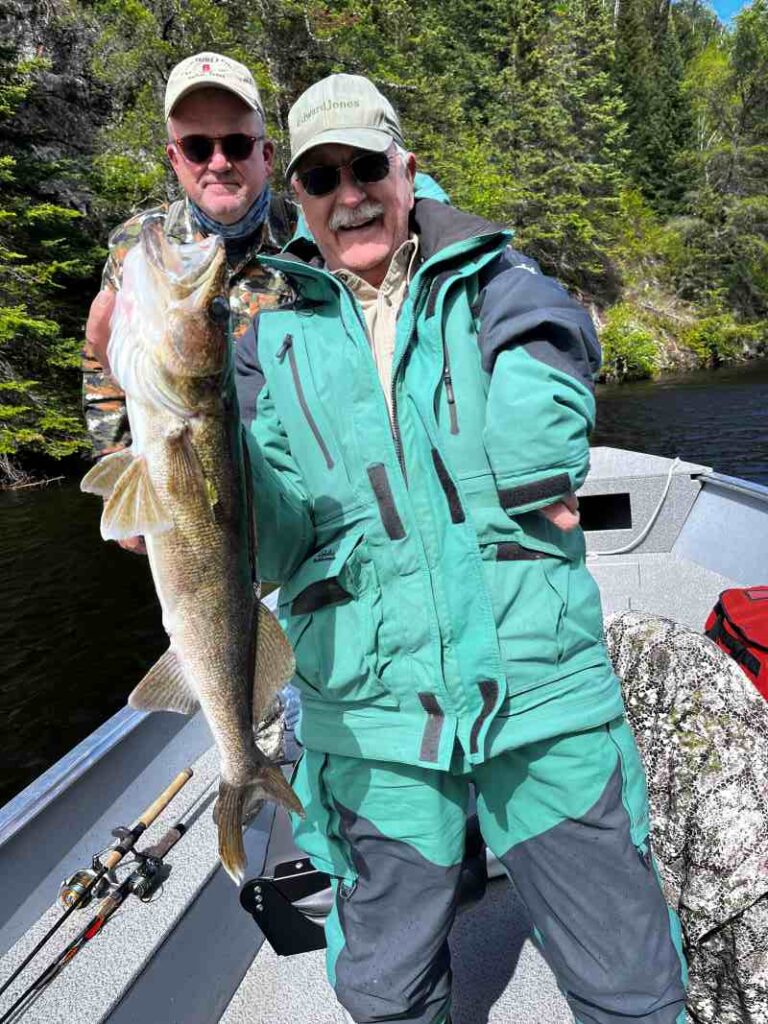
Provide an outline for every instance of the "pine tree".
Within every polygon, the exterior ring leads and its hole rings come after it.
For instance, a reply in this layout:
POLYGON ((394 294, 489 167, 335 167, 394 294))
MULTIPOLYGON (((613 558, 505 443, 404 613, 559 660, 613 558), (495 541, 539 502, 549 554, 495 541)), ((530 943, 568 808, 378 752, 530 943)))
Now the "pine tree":
POLYGON ((66 173, 66 169, 35 157, 14 135, 14 117, 35 88, 36 79, 45 65, 40 59, 24 59, 11 47, 0 48, 0 242, 0 481, 12 482, 24 477, 24 466, 35 453, 58 459, 87 448, 78 404, 80 339, 76 336, 79 318, 68 293, 93 272, 96 251, 79 229, 80 212, 45 199, 44 187, 49 177, 66 173))
POLYGON ((617 7, 615 73, 625 105, 629 156, 628 168, 632 177, 656 209, 665 213, 674 212, 681 202, 688 183, 681 155, 690 145, 692 126, 688 99, 683 87, 684 73, 683 57, 675 20, 671 18, 669 2, 659 5, 649 0, 621 0, 617 7))
POLYGON ((514 51, 501 77, 500 92, 507 109, 495 126, 489 158, 505 167, 510 218, 518 232, 521 245, 540 259, 546 270, 590 294, 610 295, 618 285, 609 253, 622 178, 624 128, 621 121, 622 106, 612 76, 613 49, 610 19, 600 0, 566 0, 547 9, 539 0, 528 0, 518 6, 514 51))

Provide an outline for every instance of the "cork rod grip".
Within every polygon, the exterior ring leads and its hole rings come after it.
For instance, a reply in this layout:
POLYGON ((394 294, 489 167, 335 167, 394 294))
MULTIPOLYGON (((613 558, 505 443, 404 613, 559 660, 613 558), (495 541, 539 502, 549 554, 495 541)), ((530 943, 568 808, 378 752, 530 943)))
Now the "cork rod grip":
MULTIPOLYGON (((139 817, 133 827, 142 826, 142 831, 150 826, 193 775, 192 768, 184 768, 170 784, 139 817)), ((102 864, 109 870, 115 867, 124 855, 123 851, 115 849, 102 859, 102 864)))

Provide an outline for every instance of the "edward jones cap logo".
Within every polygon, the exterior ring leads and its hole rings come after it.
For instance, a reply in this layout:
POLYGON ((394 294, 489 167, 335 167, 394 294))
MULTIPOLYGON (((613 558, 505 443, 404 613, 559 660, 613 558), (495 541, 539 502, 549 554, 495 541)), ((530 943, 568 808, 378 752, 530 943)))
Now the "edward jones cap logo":
POLYGON ((308 121, 320 114, 330 112, 334 110, 349 109, 359 108, 361 104, 359 99, 351 100, 327 100, 323 103, 310 108, 301 114, 297 122, 297 127, 301 127, 308 121))

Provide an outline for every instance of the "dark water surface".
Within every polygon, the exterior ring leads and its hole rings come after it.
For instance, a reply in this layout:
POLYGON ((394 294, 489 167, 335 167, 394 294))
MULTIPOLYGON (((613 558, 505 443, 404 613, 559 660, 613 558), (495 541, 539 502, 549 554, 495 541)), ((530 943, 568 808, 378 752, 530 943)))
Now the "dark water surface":
MULTIPOLYGON (((43 488, 0 493, 0 743, 2 766, 0 773, 0 806, 125 703, 125 697, 167 645, 146 561, 103 542, 98 534, 99 499, 80 493, 75 482, 43 488)), ((699 461, 725 473, 768 484, 768 361, 743 367, 666 379, 662 382, 600 387, 598 397, 598 428, 593 442, 699 461)))
POLYGON ((720 472, 768 485, 768 361, 758 361, 747 365, 666 378, 660 381, 598 387, 598 418, 593 443, 681 458, 706 465, 720 472))
POLYGON ((166 646, 147 561, 102 541, 98 529, 101 500, 81 493, 76 481, 35 489, 0 492, 0 748, 2 755, 0 778, 0 806, 122 706, 128 693, 166 646))

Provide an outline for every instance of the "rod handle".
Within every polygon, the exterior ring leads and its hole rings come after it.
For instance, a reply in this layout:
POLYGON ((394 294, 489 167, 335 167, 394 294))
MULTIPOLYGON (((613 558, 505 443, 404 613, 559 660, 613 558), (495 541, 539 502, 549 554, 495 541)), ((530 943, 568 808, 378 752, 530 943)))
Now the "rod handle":
POLYGON ((186 827, 182 823, 178 823, 169 829, 161 839, 153 847, 147 848, 141 851, 145 856, 150 856, 162 860, 166 855, 184 835, 186 831, 186 827))
MULTIPOLYGON (((192 777, 193 773, 191 768, 184 768, 171 783, 138 818, 134 828, 141 826, 141 832, 149 827, 166 807, 174 797, 192 777)), ((103 866, 108 870, 114 868, 124 856, 124 852, 118 849, 109 852, 102 860, 103 866)))

